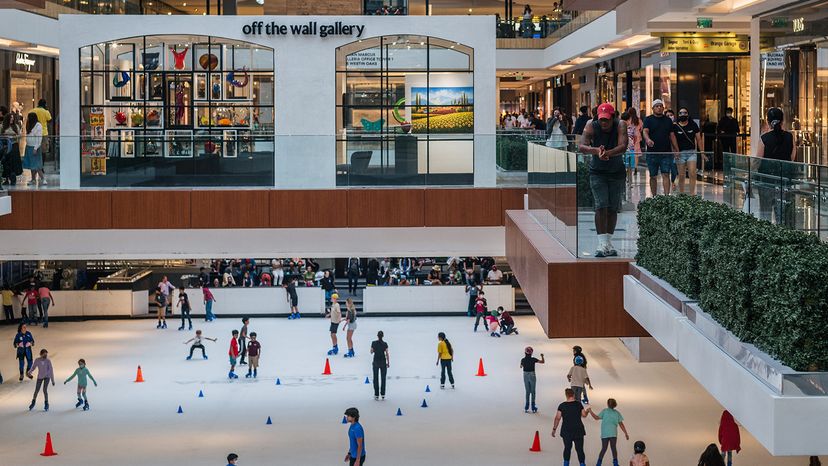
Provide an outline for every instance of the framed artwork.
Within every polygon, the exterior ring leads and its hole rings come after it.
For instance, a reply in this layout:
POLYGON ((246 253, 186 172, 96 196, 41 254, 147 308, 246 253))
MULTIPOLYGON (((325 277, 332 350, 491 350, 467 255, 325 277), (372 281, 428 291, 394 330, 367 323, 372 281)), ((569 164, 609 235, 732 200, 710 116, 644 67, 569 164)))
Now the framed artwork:
POLYGON ((195 73, 195 91, 194 100, 199 101, 208 100, 209 87, 207 80, 207 73, 195 73))
POLYGON ((175 158, 184 158, 193 157, 193 144, 192 131, 188 130, 168 130, 166 133, 166 142, 167 148, 166 157, 175 158))
POLYGON ((163 157, 165 148, 164 135, 163 131, 157 130, 149 131, 149 130, 144 133, 142 144, 143 154, 144 157, 163 157))
POLYGON ((120 137, 121 151, 120 156, 123 158, 135 158, 135 134, 133 130, 120 130, 120 137))
POLYGON ((223 158, 237 158, 238 154, 238 134, 236 130, 224 130, 222 134, 223 148, 223 158))

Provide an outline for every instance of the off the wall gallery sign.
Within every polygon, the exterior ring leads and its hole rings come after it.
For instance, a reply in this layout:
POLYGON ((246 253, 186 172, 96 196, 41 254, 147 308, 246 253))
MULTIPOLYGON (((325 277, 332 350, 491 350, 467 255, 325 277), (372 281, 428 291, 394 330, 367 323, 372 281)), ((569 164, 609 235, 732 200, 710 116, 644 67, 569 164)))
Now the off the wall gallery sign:
POLYGON ((279 24, 275 22, 254 21, 253 23, 247 24, 242 27, 243 34, 250 35, 285 36, 289 35, 300 36, 316 36, 323 38, 330 36, 355 36, 358 38, 362 37, 365 27, 364 25, 345 24, 340 21, 330 24, 320 24, 315 21, 311 21, 305 24, 279 24))

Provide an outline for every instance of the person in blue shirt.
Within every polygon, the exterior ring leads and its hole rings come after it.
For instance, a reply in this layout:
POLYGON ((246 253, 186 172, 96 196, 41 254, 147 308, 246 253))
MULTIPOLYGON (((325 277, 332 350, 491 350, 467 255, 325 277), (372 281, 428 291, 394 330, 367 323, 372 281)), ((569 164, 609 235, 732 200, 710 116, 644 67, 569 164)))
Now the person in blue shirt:
POLYGON ((363 428, 359 422, 359 412, 357 408, 351 407, 346 410, 344 414, 347 420, 351 424, 348 431, 349 443, 349 449, 345 457, 345 462, 349 462, 349 466, 359 466, 364 465, 366 454, 364 438, 364 432, 363 428))
POLYGON ((24 376, 24 359, 26 360, 25 373, 27 373, 31 370, 33 362, 32 352, 32 348, 34 341, 32 334, 27 329, 26 324, 19 324, 17 333, 14 338, 13 345, 16 350, 16 356, 19 362, 19 370, 20 372, 19 381, 22 381, 24 376))

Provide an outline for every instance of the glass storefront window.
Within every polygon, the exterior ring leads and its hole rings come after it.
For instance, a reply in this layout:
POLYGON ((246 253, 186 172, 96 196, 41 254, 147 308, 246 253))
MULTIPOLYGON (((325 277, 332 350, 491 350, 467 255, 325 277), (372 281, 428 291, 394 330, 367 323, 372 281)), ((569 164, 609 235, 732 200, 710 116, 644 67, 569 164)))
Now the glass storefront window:
POLYGON ((425 36, 400 35, 379 37, 357 41, 337 49, 337 181, 338 185, 473 184, 474 111, 473 49, 459 43, 425 36))
POLYGON ((81 186, 269 186, 273 184, 274 64, 272 49, 244 42, 208 36, 165 35, 135 37, 83 47, 80 52, 81 114, 81 186))

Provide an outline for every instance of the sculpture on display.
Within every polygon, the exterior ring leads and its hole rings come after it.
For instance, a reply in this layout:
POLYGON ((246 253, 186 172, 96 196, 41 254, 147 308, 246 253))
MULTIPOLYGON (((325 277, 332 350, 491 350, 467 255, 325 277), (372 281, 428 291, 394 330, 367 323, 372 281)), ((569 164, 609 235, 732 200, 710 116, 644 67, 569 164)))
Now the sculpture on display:
POLYGON ((129 73, 126 71, 121 71, 113 76, 112 83, 115 88, 121 88, 125 86, 131 79, 129 73))
POLYGON ((226 77, 226 81, 235 87, 239 88, 243 88, 247 86, 249 82, 249 75, 246 67, 242 67, 241 69, 237 69, 233 71, 228 72, 226 77), (244 78, 240 81, 235 79, 235 74, 238 72, 243 72, 244 78))
POLYGON ((176 46, 171 46, 170 49, 174 59, 174 69, 179 70, 183 70, 186 66, 185 62, 185 58, 190 47, 185 47, 182 52, 177 50, 176 46))
POLYGON ((211 70, 209 71, 215 70, 218 65, 218 57, 213 54, 202 54, 199 58, 199 64, 203 70, 207 70, 211 70))
POLYGON ((114 118, 115 120, 117 125, 122 126, 126 124, 127 118, 126 114, 122 111, 118 111, 114 113, 114 118))
POLYGON ((144 70, 148 71, 152 71, 157 69, 159 65, 160 59, 159 61, 160 52, 142 52, 142 61, 144 70))

